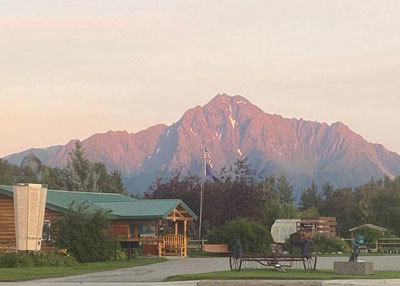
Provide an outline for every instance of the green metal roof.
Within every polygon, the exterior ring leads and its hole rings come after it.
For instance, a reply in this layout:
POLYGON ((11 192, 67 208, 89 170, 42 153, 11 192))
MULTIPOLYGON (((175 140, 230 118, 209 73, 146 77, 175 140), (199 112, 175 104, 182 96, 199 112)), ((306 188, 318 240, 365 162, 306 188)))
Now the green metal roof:
MULTIPOLYGON (((180 205, 195 219, 197 219, 197 217, 190 208, 179 199, 150 199, 148 200, 136 199, 126 196, 118 194, 108 193, 78 192, 74 192, 55 190, 48 190, 46 202, 46 207, 61 212, 66 212, 71 204, 78 205, 86 202, 91 212, 98 209, 111 210, 113 219, 145 219, 164 218, 170 214, 173 210, 175 208, 180 205)), ((13 195, 13 186, 8 186, 0 185, 0 193, 12 197, 13 195)))
POLYGON ((180 205, 194 218, 197 219, 197 216, 191 210, 188 206, 178 199, 149 199, 145 200, 140 199, 135 201, 129 202, 99 202, 94 204, 101 208, 110 210, 116 217, 125 218, 151 218, 155 217, 160 218, 164 218, 168 216, 174 209, 180 205))

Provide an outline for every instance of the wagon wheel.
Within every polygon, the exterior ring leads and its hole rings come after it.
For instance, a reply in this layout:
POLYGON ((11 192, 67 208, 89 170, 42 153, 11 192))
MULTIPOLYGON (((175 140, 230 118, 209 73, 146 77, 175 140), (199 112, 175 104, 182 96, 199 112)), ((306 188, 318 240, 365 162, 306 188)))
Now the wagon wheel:
POLYGON ((242 248, 239 240, 237 239, 236 239, 232 250, 230 253, 229 261, 230 265, 230 269, 236 271, 240 271, 242 266, 242 248))
POLYGON ((317 261, 317 252, 315 244, 313 241, 313 240, 310 239, 306 241, 307 254, 305 258, 303 258, 303 265, 305 270, 314 270, 316 269, 317 261))

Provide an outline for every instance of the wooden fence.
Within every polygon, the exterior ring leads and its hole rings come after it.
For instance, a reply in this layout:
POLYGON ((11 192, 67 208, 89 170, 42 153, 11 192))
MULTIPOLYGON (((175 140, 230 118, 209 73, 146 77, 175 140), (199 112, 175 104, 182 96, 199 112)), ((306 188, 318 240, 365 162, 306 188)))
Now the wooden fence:
POLYGON ((400 238, 379 238, 376 243, 376 247, 378 251, 382 252, 393 253, 400 253, 400 238))
POLYGON ((188 251, 192 251, 201 252, 203 251, 205 243, 209 240, 201 239, 203 240, 194 240, 190 239, 188 242, 188 246, 187 244, 188 251))
POLYGON ((228 245, 224 244, 207 244, 208 240, 203 239, 201 240, 189 240, 188 243, 188 251, 203 252, 213 253, 218 254, 224 254, 229 253, 228 245))

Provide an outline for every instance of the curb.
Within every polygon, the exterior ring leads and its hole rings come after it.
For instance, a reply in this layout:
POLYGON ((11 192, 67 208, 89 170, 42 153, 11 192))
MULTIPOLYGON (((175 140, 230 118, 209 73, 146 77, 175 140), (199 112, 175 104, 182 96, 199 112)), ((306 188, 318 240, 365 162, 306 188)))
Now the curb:
POLYGON ((344 279, 342 280, 203 280, 199 281, 197 285, 202 286, 255 286, 262 285, 269 286, 347 286, 374 286, 389 285, 393 286, 396 285, 400 285, 400 279, 344 279))

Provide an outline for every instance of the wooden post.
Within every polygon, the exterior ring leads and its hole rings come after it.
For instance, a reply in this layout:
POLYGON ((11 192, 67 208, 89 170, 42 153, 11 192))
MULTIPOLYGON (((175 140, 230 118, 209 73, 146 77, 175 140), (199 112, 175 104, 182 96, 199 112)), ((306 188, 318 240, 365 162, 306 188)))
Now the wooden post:
POLYGON ((178 233, 178 221, 175 221, 174 226, 175 224, 175 235, 179 234, 178 233))
POLYGON ((183 246, 183 251, 184 249, 183 253, 183 256, 186 257, 187 257, 187 239, 186 234, 183 238, 184 245, 183 246))
POLYGON ((202 226, 202 222, 203 204, 204 187, 204 183, 206 175, 206 157, 205 159, 206 153, 206 148, 203 140, 203 155, 204 153, 203 160, 203 176, 201 179, 201 183, 200 188, 201 186, 200 193, 200 201, 199 220, 198 235, 199 235, 198 239, 200 240, 201 238, 202 226))
POLYGON ((132 251, 132 246, 130 243, 128 247, 128 251, 127 260, 130 261, 131 261, 132 251))
POLYGON ((159 241, 157 242, 158 250, 158 257, 160 258, 162 254, 162 249, 161 242, 159 241))
POLYGON ((184 230, 183 230, 184 232, 184 257, 187 257, 187 245, 188 241, 187 236, 187 220, 185 220, 183 221, 184 225, 183 224, 184 230))

